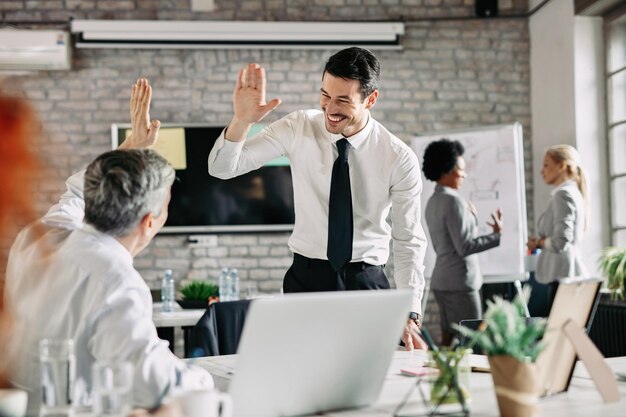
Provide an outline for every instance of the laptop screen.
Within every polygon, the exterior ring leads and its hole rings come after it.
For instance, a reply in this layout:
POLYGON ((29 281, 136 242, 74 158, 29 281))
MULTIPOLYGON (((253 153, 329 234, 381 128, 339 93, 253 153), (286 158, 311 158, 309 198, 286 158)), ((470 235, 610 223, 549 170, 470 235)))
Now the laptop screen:
POLYGON ((250 307, 238 351, 239 356, 229 391, 233 397, 235 416, 288 416, 314 413, 369 405, 377 400, 394 351, 398 345, 410 306, 411 295, 409 291, 386 290, 382 291, 355 291, 324 293, 290 294, 280 298, 254 300, 250 307))

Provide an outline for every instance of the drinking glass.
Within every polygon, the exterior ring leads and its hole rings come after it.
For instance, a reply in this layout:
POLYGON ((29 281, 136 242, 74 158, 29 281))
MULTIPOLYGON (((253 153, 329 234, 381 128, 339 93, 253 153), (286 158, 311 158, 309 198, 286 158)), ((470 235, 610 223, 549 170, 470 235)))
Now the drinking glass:
POLYGON ((430 377, 431 383, 431 414, 436 415, 442 413, 451 412, 450 408, 457 408, 468 409, 471 402, 469 386, 469 377, 470 373, 469 360, 470 350, 463 348, 453 350, 442 348, 436 351, 428 351, 431 360, 438 370, 438 373, 430 377), (450 407, 450 405, 456 405, 456 407, 450 407))
POLYGON ((102 361, 94 363, 92 369, 93 391, 93 411, 95 416, 118 417, 125 417, 129 414, 132 407, 132 392, 134 368, 130 362, 112 362, 102 361))
POLYGON ((246 288, 246 299, 251 300, 251 299, 255 299, 258 295, 258 290, 255 286, 249 285, 246 288))
POLYGON ((69 416, 73 415, 73 400, 75 376, 76 359, 74 353, 74 342, 70 339, 42 339, 39 344, 39 358, 41 367, 42 401, 40 415, 49 417, 58 416, 69 416))

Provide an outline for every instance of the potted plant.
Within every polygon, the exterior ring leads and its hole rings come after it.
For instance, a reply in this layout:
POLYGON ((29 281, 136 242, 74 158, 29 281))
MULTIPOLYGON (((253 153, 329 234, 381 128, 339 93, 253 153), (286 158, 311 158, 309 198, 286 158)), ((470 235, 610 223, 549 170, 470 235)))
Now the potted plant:
MULTIPOLYGON (((488 357, 495 388, 501 417, 530 417, 536 413, 536 403, 538 398, 537 385, 537 373, 534 363, 543 347, 540 341, 545 330, 546 323, 545 319, 537 319, 527 320, 524 315, 524 300, 518 296, 511 302, 495 296, 493 301, 489 300, 483 323, 477 331, 461 326, 457 326, 458 331, 469 339, 470 346, 478 345, 488 357)), ((529 292, 525 292, 525 298, 528 298, 529 292)))
POLYGON ((601 269, 607 280, 607 286, 611 292, 611 300, 624 299, 624 286, 626 278, 626 248, 618 247, 607 247, 602 252, 599 263, 601 269))
POLYGON ((183 298, 177 301, 182 308, 205 308, 213 301, 217 301, 219 292, 219 289, 217 285, 209 281, 205 281, 195 280, 181 287, 180 292, 183 298))

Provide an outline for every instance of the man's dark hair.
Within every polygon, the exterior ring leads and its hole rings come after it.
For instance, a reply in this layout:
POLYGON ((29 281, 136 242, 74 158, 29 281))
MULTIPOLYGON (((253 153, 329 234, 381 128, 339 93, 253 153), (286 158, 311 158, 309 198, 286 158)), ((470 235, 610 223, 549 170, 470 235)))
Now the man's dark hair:
POLYGON ((443 137, 442 139, 432 142, 428 145, 424 153, 422 169, 426 178, 432 181, 438 181, 444 175, 450 172, 456 167, 457 163, 458 157, 462 156, 465 150, 462 144, 458 141, 452 141, 443 137))
POLYGON ((324 71, 336 77, 347 79, 358 80, 361 86, 361 94, 363 100, 375 90, 379 88, 380 80, 380 65, 377 59, 369 50, 357 47, 352 47, 340 51, 331 56, 328 60, 325 66, 324 71))

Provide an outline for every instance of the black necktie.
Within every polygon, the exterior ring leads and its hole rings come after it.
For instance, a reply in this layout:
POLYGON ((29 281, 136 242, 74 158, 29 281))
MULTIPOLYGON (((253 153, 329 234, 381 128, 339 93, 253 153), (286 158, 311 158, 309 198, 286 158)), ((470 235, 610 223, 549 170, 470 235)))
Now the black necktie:
POLYGON ((353 218, 351 192, 348 159, 348 152, 349 143, 345 138, 340 140, 336 143, 339 154, 333 165, 329 203, 328 236, 327 253, 328 259, 335 271, 337 271, 351 260, 352 254, 353 230, 353 218))

